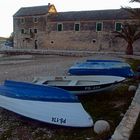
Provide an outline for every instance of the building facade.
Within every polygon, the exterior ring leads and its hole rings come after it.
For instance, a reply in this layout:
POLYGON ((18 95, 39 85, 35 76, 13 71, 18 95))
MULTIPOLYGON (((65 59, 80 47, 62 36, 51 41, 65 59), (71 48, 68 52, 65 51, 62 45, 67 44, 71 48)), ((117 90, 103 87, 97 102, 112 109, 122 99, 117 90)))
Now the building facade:
MULTIPOLYGON (((19 9, 13 17, 14 31, 14 48, 35 49, 45 49, 64 50, 68 50, 103 51, 121 51, 127 49, 123 46, 127 45, 125 41, 114 37, 113 31, 121 31, 121 24, 132 23, 139 21, 131 17, 128 12, 122 9, 104 10, 83 11, 67 12, 57 12, 57 11, 54 5, 49 4, 46 6, 28 7, 19 9)), ((138 47, 139 41, 134 44, 135 45, 134 50, 140 51, 140 47, 138 47)))

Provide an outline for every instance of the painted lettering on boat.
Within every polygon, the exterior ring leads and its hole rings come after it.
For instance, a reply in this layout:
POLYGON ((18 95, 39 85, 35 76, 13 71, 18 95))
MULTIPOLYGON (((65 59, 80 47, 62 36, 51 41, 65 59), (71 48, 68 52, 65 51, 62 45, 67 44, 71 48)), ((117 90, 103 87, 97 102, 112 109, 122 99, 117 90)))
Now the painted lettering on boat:
POLYGON ((52 117, 52 122, 60 123, 61 124, 65 124, 66 122, 66 118, 62 118, 52 117))
POLYGON ((85 87, 85 90, 91 90, 100 89, 102 87, 98 86, 93 86, 95 87, 85 87))

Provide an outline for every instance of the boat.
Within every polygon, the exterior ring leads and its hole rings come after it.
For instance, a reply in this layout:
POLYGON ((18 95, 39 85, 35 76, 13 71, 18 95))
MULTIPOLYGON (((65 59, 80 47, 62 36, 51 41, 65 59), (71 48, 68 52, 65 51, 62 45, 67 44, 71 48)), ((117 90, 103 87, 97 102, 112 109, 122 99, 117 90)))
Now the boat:
MULTIPOLYGON (((105 60, 103 59, 104 60, 100 59, 99 60, 97 59, 98 60, 94 59, 87 59, 86 62, 113 62, 117 63, 115 62, 122 63, 125 61, 117 60, 112 60, 108 59, 110 60, 106 59, 105 60)), ((125 64, 127 64, 126 62, 125 64)))
POLYGON ((35 84, 26 82, 21 82, 9 80, 5 80, 4 84, 0 85, 0 107, 16 113, 26 117, 29 118, 43 122, 51 124, 69 127, 89 127, 93 126, 93 121, 89 114, 85 111, 82 105, 79 101, 77 97, 62 89, 40 85, 35 84))
POLYGON ((119 76, 123 77, 130 78, 134 76, 134 73, 129 64, 122 61, 116 60, 88 60, 85 62, 77 63, 70 67, 70 69, 68 71, 69 74, 72 75, 106 75, 119 76))
POLYGON ((33 80, 33 84, 34 83, 41 85, 46 85, 48 86, 61 88, 70 92, 76 95, 82 95, 90 93, 95 93, 107 90, 111 90, 116 87, 120 83, 124 81, 125 79, 124 77, 114 76, 102 76, 104 75, 96 76, 91 75, 89 76, 55 76, 41 77, 37 77, 33 80))

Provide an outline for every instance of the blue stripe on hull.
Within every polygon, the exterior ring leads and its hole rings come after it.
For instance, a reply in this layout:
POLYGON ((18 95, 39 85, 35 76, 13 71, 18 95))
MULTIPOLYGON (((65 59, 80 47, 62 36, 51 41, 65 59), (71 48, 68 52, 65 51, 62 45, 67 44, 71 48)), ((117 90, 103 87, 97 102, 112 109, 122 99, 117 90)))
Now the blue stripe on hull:
POLYGON ((62 89, 40 85, 33 84, 31 83, 21 82, 6 80, 4 84, 0 86, 0 95, 6 96, 8 97, 20 99, 27 100, 42 101, 65 102, 79 102, 77 97, 62 89))

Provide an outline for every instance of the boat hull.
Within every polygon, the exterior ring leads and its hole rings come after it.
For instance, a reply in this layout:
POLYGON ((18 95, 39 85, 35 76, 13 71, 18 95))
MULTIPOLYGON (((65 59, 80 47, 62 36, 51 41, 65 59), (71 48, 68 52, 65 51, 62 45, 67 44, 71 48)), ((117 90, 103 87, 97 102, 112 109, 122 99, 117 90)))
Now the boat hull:
POLYGON ((117 83, 111 83, 102 85, 98 85, 86 86, 68 86, 70 87, 64 86, 54 86, 60 88, 61 88, 75 94, 76 95, 84 95, 89 94, 93 93, 91 94, 98 93, 99 93, 112 90, 116 87, 117 87, 119 83, 115 82, 117 83))
POLYGON ((4 84, 5 85, 0 85, 0 107, 2 107, 8 110, 24 116, 27 117, 40 121, 47 123, 64 126, 73 127, 91 127, 93 124, 92 118, 89 115, 84 109, 82 105, 79 101, 77 97, 62 89, 40 85, 35 84, 31 83, 6 80, 4 84))
POLYGON ((0 95, 0 106, 8 110, 16 113, 26 117, 34 119, 39 121, 57 125, 65 126, 70 127, 89 127, 93 126, 93 122, 91 118, 88 114, 84 109, 81 104, 82 103, 74 103, 48 102, 34 101, 26 100, 22 100, 8 97, 0 95))

